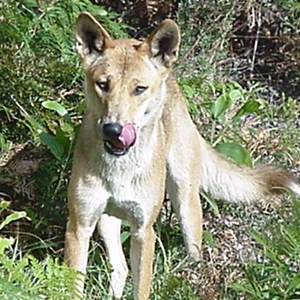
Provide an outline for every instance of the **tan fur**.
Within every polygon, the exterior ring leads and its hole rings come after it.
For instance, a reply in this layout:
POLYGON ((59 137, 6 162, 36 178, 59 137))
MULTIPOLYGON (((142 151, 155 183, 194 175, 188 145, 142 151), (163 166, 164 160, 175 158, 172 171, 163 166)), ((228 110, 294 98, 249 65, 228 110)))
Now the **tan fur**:
MULTIPOLYGON (((143 42, 135 40, 113 40, 94 18, 85 12, 79 16, 76 26, 77 40, 76 49, 81 58, 86 75, 85 85, 87 108, 83 123, 76 145, 73 168, 68 193, 69 220, 66 233, 65 258, 68 265, 85 274, 88 256, 89 240, 96 226, 103 238, 113 270, 111 276, 110 293, 117 299, 121 298, 128 270, 122 248, 120 237, 121 218, 131 224, 131 246, 130 255, 134 286, 134 298, 138 300, 149 299, 155 239, 153 227, 162 205, 166 188, 182 227, 186 249, 191 258, 198 260, 200 254, 202 234, 202 213, 198 193, 201 188, 215 197, 237 202, 249 202, 261 199, 268 194, 290 189, 299 194, 300 188, 287 172, 273 167, 263 167, 252 169, 239 167, 225 160, 199 135, 187 111, 186 103, 174 78, 171 73, 171 65, 176 59, 180 41, 180 34, 177 26, 172 20, 166 20, 143 42), (102 125, 113 122, 123 125, 127 123, 134 124, 136 131, 136 141, 126 154, 117 157, 106 151, 100 129, 102 125)), ((84 286, 82 278, 78 277, 76 284, 77 294, 82 295, 84 286)))

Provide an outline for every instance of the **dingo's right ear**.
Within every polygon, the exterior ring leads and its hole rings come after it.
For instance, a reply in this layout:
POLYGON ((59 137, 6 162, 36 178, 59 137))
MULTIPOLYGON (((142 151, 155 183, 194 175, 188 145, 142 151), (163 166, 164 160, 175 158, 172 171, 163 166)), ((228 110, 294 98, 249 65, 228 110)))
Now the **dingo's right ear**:
POLYGON ((83 61, 85 67, 87 67, 94 62, 104 49, 107 41, 111 40, 111 38, 104 28, 97 22, 93 16, 86 12, 80 14, 76 22, 76 48, 77 52, 80 56, 83 61))

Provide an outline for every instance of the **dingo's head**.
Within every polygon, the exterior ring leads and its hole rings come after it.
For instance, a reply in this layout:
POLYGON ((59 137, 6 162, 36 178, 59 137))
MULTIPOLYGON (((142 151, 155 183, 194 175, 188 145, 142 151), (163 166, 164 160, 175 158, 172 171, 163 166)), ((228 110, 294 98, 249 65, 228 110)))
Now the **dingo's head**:
POLYGON ((164 102, 166 90, 166 83, 172 63, 176 60, 180 41, 179 27, 171 20, 166 20, 151 34, 143 42, 133 39, 113 40, 102 26, 88 13, 83 13, 77 19, 76 28, 77 40, 76 49, 82 60, 86 75, 86 93, 88 110, 94 117, 100 136, 103 140, 106 151, 111 154, 118 156, 125 154, 135 142, 144 126, 160 117, 164 102))

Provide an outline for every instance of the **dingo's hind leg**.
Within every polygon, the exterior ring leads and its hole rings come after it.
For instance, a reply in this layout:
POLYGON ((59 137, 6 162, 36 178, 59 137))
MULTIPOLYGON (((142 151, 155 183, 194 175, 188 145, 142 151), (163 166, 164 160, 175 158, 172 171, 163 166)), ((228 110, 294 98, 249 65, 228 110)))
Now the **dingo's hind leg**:
POLYGON ((183 233, 184 240, 186 249, 190 257, 194 260, 198 260, 200 256, 202 236, 202 209, 199 197, 199 189, 197 184, 190 183, 185 180, 176 180, 168 178, 167 184, 168 188, 168 192, 170 196, 172 204, 180 223, 183 233))
POLYGON ((199 197, 200 161, 200 156, 197 136, 193 137, 193 130, 188 131, 191 136, 183 133, 181 134, 187 138, 184 140, 180 139, 178 144, 173 144, 168 159, 167 190, 173 207, 179 220, 183 233, 185 245, 189 256, 194 260, 198 260, 200 256, 202 237, 202 209, 199 197))

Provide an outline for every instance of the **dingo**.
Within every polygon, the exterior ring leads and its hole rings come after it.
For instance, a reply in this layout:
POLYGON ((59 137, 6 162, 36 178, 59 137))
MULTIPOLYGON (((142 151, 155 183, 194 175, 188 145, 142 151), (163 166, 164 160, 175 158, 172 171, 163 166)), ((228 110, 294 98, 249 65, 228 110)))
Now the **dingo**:
MULTIPOLYGON (((84 274, 86 270, 90 238, 96 226, 103 238, 113 271, 111 275, 110 292, 117 299, 121 298, 128 271, 122 248, 120 237, 121 220, 127 220, 131 226, 131 242, 130 257, 134 286, 134 299, 138 300, 149 299, 151 282, 155 240, 153 226, 160 211, 166 189, 171 198, 172 204, 182 227, 186 250, 191 258, 197 260, 200 256, 202 233, 202 214, 198 188, 210 193, 213 197, 238 202, 250 202, 278 192, 288 189, 300 195, 300 187, 287 172, 277 168, 268 166, 251 169, 237 166, 223 159, 199 134, 188 113, 186 103, 171 71, 171 66, 177 57, 180 40, 179 27, 171 20, 166 20, 143 41, 131 39, 113 40, 101 25, 89 13, 82 13, 78 18, 76 25, 77 41, 76 47, 86 74, 85 86, 87 109, 76 146, 73 169, 68 194, 69 220, 66 233, 65 259, 68 265, 84 274)), ((83 294, 83 282, 82 278, 75 283, 80 296, 83 294)))

